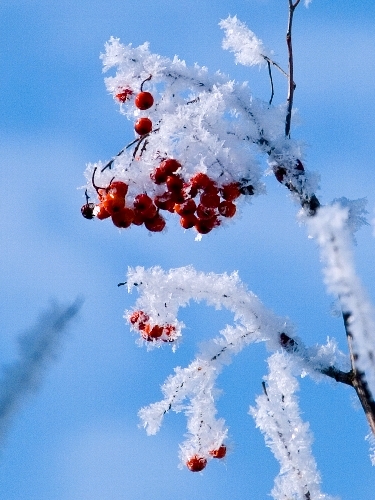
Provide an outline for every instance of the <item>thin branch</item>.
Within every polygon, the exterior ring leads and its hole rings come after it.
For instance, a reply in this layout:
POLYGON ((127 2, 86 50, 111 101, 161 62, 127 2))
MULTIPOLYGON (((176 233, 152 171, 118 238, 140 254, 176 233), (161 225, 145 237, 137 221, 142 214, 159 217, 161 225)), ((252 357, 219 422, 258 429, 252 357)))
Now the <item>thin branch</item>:
POLYGON ((347 336, 349 350, 352 369, 352 385, 356 392, 366 416, 368 423, 373 434, 375 435, 375 402, 365 379, 365 374, 357 369, 356 364, 357 355, 354 353, 353 346, 353 338, 349 329, 350 313, 343 313, 343 317, 345 329, 347 336))
POLYGON ((274 95, 274 88, 272 74, 271 68, 271 64, 269 60, 267 60, 268 69, 270 81, 271 89, 271 96, 269 102, 269 106, 270 104, 271 106, 274 95))
POLYGON ((292 0, 289 0, 289 9, 288 26, 287 30, 286 39, 288 51, 288 88, 287 107, 287 111, 285 125, 285 136, 288 137, 290 136, 291 121, 292 113, 293 101, 294 93, 296 86, 294 79, 293 49, 292 46, 292 29, 294 10, 299 5, 300 0, 296 0, 294 4, 292 0))

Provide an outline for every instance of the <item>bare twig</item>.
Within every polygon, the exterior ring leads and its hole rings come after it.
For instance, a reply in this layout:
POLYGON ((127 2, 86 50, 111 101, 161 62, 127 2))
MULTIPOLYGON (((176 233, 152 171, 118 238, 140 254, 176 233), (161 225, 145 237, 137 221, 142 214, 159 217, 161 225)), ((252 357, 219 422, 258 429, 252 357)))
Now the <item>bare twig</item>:
POLYGON ((292 45, 292 27, 294 11, 300 2, 300 0, 293 1, 289 0, 289 9, 288 26, 287 30, 286 39, 288 51, 288 88, 287 107, 287 111, 285 125, 285 134, 288 138, 290 135, 291 122, 293 102, 294 93, 296 86, 294 80, 293 50, 292 45))

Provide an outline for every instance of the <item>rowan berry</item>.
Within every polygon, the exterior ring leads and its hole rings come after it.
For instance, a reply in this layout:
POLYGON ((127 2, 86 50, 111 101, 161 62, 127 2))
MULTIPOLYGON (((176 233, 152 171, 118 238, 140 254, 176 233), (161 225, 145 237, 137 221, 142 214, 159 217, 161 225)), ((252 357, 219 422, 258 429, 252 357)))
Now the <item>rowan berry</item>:
POLYGON ((175 201, 169 192, 159 195, 155 196, 154 201, 154 203, 159 209, 166 210, 172 213, 174 212, 175 201))
POLYGON ((225 445, 222 445, 217 449, 209 451, 209 454, 214 458, 221 459, 225 457, 227 449, 225 445))
POLYGON ((152 122, 149 118, 143 117, 138 119, 134 126, 134 128, 137 134, 141 135, 145 135, 151 132, 152 130, 152 122))
POLYGON ((167 187, 170 192, 177 192, 182 190, 183 188, 183 180, 179 176, 172 174, 167 177, 166 182, 167 187))
POLYGON ((174 159, 170 158, 161 162, 160 167, 161 168, 169 175, 175 173, 178 169, 182 167, 181 163, 174 159))
POLYGON ((206 173, 202 173, 201 172, 196 174, 190 179, 191 185, 191 186, 197 189, 203 189, 207 188, 210 184, 213 184, 213 182, 206 173))
POLYGON ((147 229, 152 232, 161 232, 164 228, 166 224, 165 220, 161 215, 157 213, 156 216, 150 219, 145 220, 144 224, 147 229))
POLYGON ((115 181, 110 183, 109 187, 107 189, 108 192, 121 197, 125 197, 128 191, 128 185, 125 183, 121 181, 115 181))
POLYGON ((175 204, 174 209, 177 214, 181 216, 185 216, 190 214, 194 214, 196 210, 196 204, 194 200, 190 198, 186 201, 180 204, 175 204))
POLYGON ((152 107, 153 103, 154 103, 154 99, 151 93, 147 92, 140 92, 135 98, 135 106, 141 110, 146 110, 152 107))
POLYGON ((236 206, 233 202, 224 200, 219 204, 218 209, 219 213, 223 216, 229 218, 234 216, 236 212, 236 206))
POLYGON ((102 204, 99 204, 98 207, 99 207, 99 211, 97 212, 96 216, 99 220, 103 220, 109 217, 110 217, 110 213, 106 210, 102 204))
POLYGON ((185 229, 189 229, 193 227, 197 224, 198 220, 196 216, 194 214, 190 214, 180 218, 180 225, 185 229))
POLYGON ((240 190, 239 184, 235 182, 225 185, 221 188, 221 195, 223 199, 229 201, 233 201, 239 197, 241 193, 240 190))
POLYGON ((134 219, 134 212, 131 208, 124 207, 123 209, 118 212, 112 214, 112 221, 115 226, 121 228, 128 228, 132 223, 134 219))
POLYGON ((207 461, 204 457, 200 457, 197 455, 195 455, 189 459, 186 463, 187 468, 191 471, 194 472, 199 472, 203 470, 206 466, 207 465, 207 461))

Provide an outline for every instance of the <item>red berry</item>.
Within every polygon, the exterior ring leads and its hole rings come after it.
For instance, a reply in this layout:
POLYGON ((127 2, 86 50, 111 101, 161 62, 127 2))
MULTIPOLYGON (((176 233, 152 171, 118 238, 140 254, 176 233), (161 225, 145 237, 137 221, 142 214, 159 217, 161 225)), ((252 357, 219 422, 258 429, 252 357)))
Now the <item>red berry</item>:
POLYGON ((112 216, 112 221, 115 226, 121 228, 128 228, 132 223, 134 219, 134 212, 131 208, 124 207, 123 209, 118 212, 114 213, 112 216))
POLYGON ((229 201, 233 201, 239 197, 241 193, 240 192, 239 184, 235 182, 223 186, 221 189, 221 194, 224 199, 225 200, 229 201))
POLYGON ((153 207, 153 201, 147 194, 143 193, 138 195, 134 198, 134 202, 133 204, 135 209, 142 213, 142 212, 147 211, 152 205, 153 207))
POLYGON ((195 224, 195 228, 199 234, 208 234, 217 224, 218 226, 218 221, 216 217, 213 217, 209 219, 198 219, 197 223, 195 224))
POLYGON ((159 214, 156 215, 156 216, 151 219, 149 219, 145 220, 145 226, 149 231, 154 232, 161 232, 164 228, 166 224, 165 219, 159 214))
POLYGON ((187 468, 191 471, 193 472, 197 472, 201 471, 205 468, 207 464, 207 460, 204 458, 197 455, 194 455, 193 457, 189 459, 186 463, 187 468))
POLYGON ((209 219, 213 218, 216 214, 215 210, 213 208, 204 206, 205 205, 199 204, 197 208, 197 212, 196 212, 199 219, 209 219))
POLYGON ((154 201, 155 205, 160 209, 164 210, 168 210, 169 212, 173 213, 174 211, 175 202, 171 195, 172 194, 168 192, 163 194, 155 196, 154 201))
POLYGON ((144 218, 143 214, 135 209, 134 210, 134 218, 132 222, 133 225, 140 226, 144 223, 145 218, 144 218))
POLYGON ((129 318, 129 322, 133 325, 134 325, 140 330, 144 330, 146 327, 149 317, 146 313, 140 310, 141 311, 135 311, 131 314, 129 318))
POLYGON ((165 183, 167 179, 168 175, 164 169, 159 166, 154 169, 152 173, 151 171, 150 177, 154 183, 159 185, 165 183))
POLYGON ((175 212, 179 215, 181 216, 185 216, 190 214, 194 214, 196 210, 196 204, 194 200, 192 199, 188 199, 188 200, 180 204, 176 204, 174 207, 175 212))
POLYGON ((180 225, 185 229, 189 229, 193 227, 197 224, 198 220, 196 216, 194 214, 190 214, 180 218, 180 225))
POLYGON ((160 169, 161 168, 169 175, 173 174, 174 173, 180 168, 182 167, 181 163, 176 160, 171 158, 172 159, 167 159, 163 161, 160 165, 160 169))
POLYGON ((157 207, 153 204, 152 204, 145 210, 142 213, 144 220, 144 221, 153 219, 154 218, 158 215, 157 207))
POLYGON ((167 187, 170 192, 174 192, 181 191, 183 188, 183 182, 182 178, 181 178, 176 175, 172 174, 167 177, 166 182, 167 187))
POLYGON ((215 208, 219 207, 220 201, 220 197, 215 191, 209 192, 206 191, 201 194, 200 199, 200 203, 206 207, 215 208))
POLYGON ((119 90, 115 97, 121 102, 124 103, 133 93, 133 91, 131 89, 127 88, 119 90))
POLYGON ((93 219, 94 217, 93 210, 94 212, 95 204, 93 203, 87 203, 81 207, 81 213, 85 219, 93 219))
POLYGON ((148 118, 144 117, 138 119, 134 126, 134 128, 137 134, 141 135, 145 135, 151 132, 152 130, 152 121, 148 118))
POLYGON ((229 218, 234 216, 236 212, 236 205, 230 201, 223 201, 219 204, 218 209, 219 213, 223 216, 229 218))
POLYGON ((196 174, 192 177, 190 181, 192 186, 193 187, 197 189, 203 189, 207 188, 210 184, 213 184, 213 181, 205 174, 200 172, 196 174))
POLYGON ((110 217, 110 215, 108 211, 106 210, 102 204, 99 204, 99 210, 96 216, 98 219, 103 220, 109 217, 110 217))
POLYGON ((110 215, 115 215, 113 214, 120 212, 123 208, 124 210, 125 204, 124 197, 111 195, 108 195, 104 200, 103 198, 102 204, 104 208, 110 215))
POLYGON ((153 339, 159 338, 162 335, 163 331, 163 327, 156 325, 151 329, 150 333, 149 331, 149 336, 153 339))
POLYGON ((209 454, 214 458, 221 459, 225 457, 227 449, 225 445, 222 445, 217 449, 209 451, 209 454))
POLYGON ((111 193, 118 196, 125 197, 128 191, 128 185, 125 183, 121 181, 115 181, 110 184, 110 185, 107 190, 111 193))
POLYGON ((146 110, 153 106, 154 100, 154 99, 151 93, 147 92, 140 92, 135 98, 135 106, 141 110, 146 110))

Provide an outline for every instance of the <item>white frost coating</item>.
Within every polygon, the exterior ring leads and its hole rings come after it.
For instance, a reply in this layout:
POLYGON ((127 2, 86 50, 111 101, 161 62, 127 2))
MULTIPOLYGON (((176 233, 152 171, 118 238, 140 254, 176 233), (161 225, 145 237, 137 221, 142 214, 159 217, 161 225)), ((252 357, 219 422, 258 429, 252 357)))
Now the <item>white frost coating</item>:
MULTIPOLYGON (((242 187, 252 186, 253 195, 263 194, 266 190, 261 180, 262 172, 258 163, 259 153, 269 155, 273 162, 292 170, 297 158, 301 158, 301 147, 298 142, 285 137, 285 105, 275 107, 254 99, 246 83, 237 83, 221 73, 210 74, 206 68, 198 66, 189 67, 179 58, 169 59, 150 52, 148 43, 136 47, 121 44, 118 39, 112 37, 106 45, 106 52, 102 56, 104 71, 115 69, 117 73, 104 79, 108 90, 114 97, 122 90, 128 89, 133 92, 125 102, 119 105, 122 113, 133 122, 141 116, 147 116, 153 122, 153 129, 136 152, 137 143, 132 144, 134 135, 125 142, 130 146, 124 148, 118 156, 114 157, 110 167, 101 172, 106 163, 100 162, 88 165, 86 171, 87 191, 93 201, 97 195, 92 183, 92 173, 96 167, 95 184, 101 187, 108 186, 112 178, 128 183, 129 188, 126 198, 127 206, 131 206, 136 195, 145 191, 152 198, 165 192, 165 186, 154 184, 149 175, 164 157, 176 158, 183 166, 179 174, 186 183, 198 172, 207 173, 219 186, 238 181, 242 187), (134 104, 134 97, 140 91, 141 83, 151 76, 142 89, 151 92, 154 98, 154 105, 146 111, 140 111, 134 104)), ((306 172, 298 178, 307 197, 311 194, 309 176, 306 172)))
POLYGON ((232 17, 228 15, 228 18, 220 22, 219 25, 225 32, 225 37, 221 46, 225 49, 235 53, 235 62, 245 66, 266 65, 265 56, 269 58, 271 54, 267 51, 262 42, 245 24, 238 20, 236 16, 232 17))
MULTIPOLYGON (((127 283, 130 291, 135 285, 140 294, 134 309, 146 312, 153 324, 177 324, 177 313, 179 308, 187 305, 191 299, 198 301, 205 300, 208 304, 218 308, 224 307, 233 312, 237 325, 228 326, 221 332, 221 336, 213 339, 205 344, 197 357, 187 368, 175 368, 175 375, 169 377, 161 388, 165 399, 140 410, 139 415, 148 434, 155 434, 160 428, 164 415, 171 410, 176 412, 185 411, 187 418, 188 437, 181 447, 180 456, 183 463, 196 454, 210 460, 210 451, 219 448, 226 438, 228 430, 223 419, 216 419, 215 401, 218 392, 215 388, 215 382, 224 365, 229 364, 233 355, 238 353, 247 345, 253 342, 272 339, 273 344, 278 345, 280 332, 292 330, 285 320, 277 317, 271 312, 266 310, 257 297, 246 289, 239 279, 237 273, 220 275, 199 273, 191 267, 173 269, 166 273, 159 266, 148 270, 139 267, 129 270, 127 283)), ((149 342, 151 346, 161 345, 157 342, 149 342)), ((132 313, 127 311, 126 318, 132 313)))
POLYGON ((343 313, 349 314, 348 327, 353 339, 354 352, 358 355, 357 365, 359 369, 365 373, 371 392, 375 395, 375 325, 373 308, 361 283, 355 271, 351 243, 351 236, 347 226, 348 214, 348 208, 343 208, 338 205, 320 208, 317 215, 308 221, 308 226, 312 236, 316 239, 321 249, 321 253, 325 266, 324 270, 325 282, 330 293, 338 295, 343 313))
POLYGON ((271 493, 274 500, 328 500, 333 498, 320 492, 321 479, 311 450, 312 438, 308 423, 302 422, 297 398, 294 393, 299 389, 298 382, 292 374, 292 361, 290 356, 283 353, 275 353, 268 359, 269 375, 265 377, 265 394, 256 398, 257 408, 250 408, 250 413, 254 417, 257 426, 263 433, 267 444, 280 464, 280 471, 275 480, 275 484, 271 493))
MULTIPOLYGON (((190 300, 205 301, 218 309, 224 307, 233 312, 236 324, 223 328, 220 336, 205 343, 195 360, 187 368, 176 367, 174 375, 170 376, 162 386, 164 399, 141 409, 139 415, 148 434, 155 434, 160 429, 164 415, 170 411, 185 411, 188 420, 187 424, 188 432, 187 439, 181 446, 180 457, 183 464, 195 454, 211 460, 210 451, 219 448, 226 438, 228 430, 223 419, 216 419, 215 399, 219 395, 214 383, 224 367, 230 363, 234 355, 253 342, 266 341, 269 349, 276 350, 281 348, 280 335, 283 334, 291 338, 294 330, 285 318, 279 318, 265 308, 258 298, 243 285, 237 273, 219 275, 212 273, 199 273, 192 266, 164 271, 159 266, 147 270, 141 267, 129 269, 127 280, 129 293, 136 288, 140 295, 132 311, 126 311, 125 317, 129 319, 135 311, 141 311, 147 315, 151 324, 170 324, 175 326, 179 336, 184 325, 177 320, 178 308, 187 306, 190 300)), ((316 378, 322 378, 321 370, 334 365, 338 368, 343 368, 347 360, 338 349, 334 340, 328 340, 326 345, 306 348, 297 336, 293 336, 293 346, 290 353, 294 360, 294 370, 303 375, 309 374, 316 378)), ((157 339, 146 343, 148 348, 159 347, 164 343, 157 339)))

